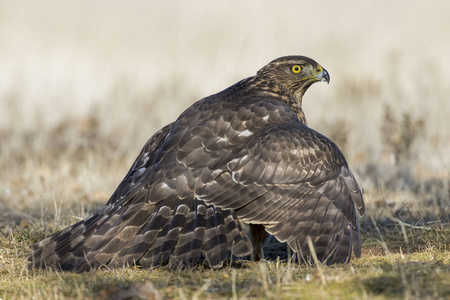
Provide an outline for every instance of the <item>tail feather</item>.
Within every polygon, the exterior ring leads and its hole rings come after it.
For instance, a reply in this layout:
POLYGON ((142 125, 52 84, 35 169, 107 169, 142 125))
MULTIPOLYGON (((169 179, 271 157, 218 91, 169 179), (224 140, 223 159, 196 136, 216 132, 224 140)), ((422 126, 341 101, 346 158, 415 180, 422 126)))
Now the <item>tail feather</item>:
POLYGON ((171 256, 170 261, 174 266, 179 265, 191 266, 199 262, 202 256, 202 247, 205 234, 206 218, 205 219, 206 210, 206 206, 195 198, 194 206, 189 214, 185 225, 180 234, 180 236, 171 256))
MULTIPOLYGON (((82 270, 89 270, 93 266, 102 265, 98 262, 88 262, 87 255, 92 248, 92 244, 96 242, 100 242, 100 237, 106 232, 108 228, 114 228, 114 224, 116 224, 118 217, 128 208, 124 206, 115 206, 108 210, 96 212, 93 217, 88 219, 86 224, 84 224, 85 229, 82 233, 76 231, 72 233, 72 243, 73 247, 70 249, 61 248, 58 252, 59 258, 57 266, 61 269, 66 270, 79 270, 79 266, 83 265, 87 266, 82 270)), ((55 242, 63 247, 65 241, 60 240, 56 237, 54 237, 55 242)))
MULTIPOLYGON (((130 207, 126 210, 121 210, 107 222, 103 223, 91 236, 90 238, 85 240, 83 249, 83 253, 77 252, 78 256, 82 257, 75 266, 76 271, 85 271, 105 265, 114 266, 118 267, 124 265, 121 263, 117 263, 115 259, 121 251, 129 245, 130 239, 136 236, 136 232, 142 227, 147 220, 149 216, 148 212, 149 208, 142 204, 137 204, 130 207)), ((130 260, 127 264, 132 265, 134 261, 130 260)))
POLYGON ((152 267, 167 263, 175 265, 192 265, 204 258, 206 263, 212 267, 220 267, 231 251, 236 255, 243 256, 249 254, 252 248, 250 241, 231 210, 223 210, 207 204, 200 200, 182 202, 179 198, 167 198, 156 204, 151 204, 143 202, 109 205, 92 216, 61 231, 34 245, 32 254, 29 258, 31 267, 38 268, 52 268, 82 272, 97 268, 102 266, 115 267, 138 264, 144 267, 152 267))
POLYGON ((157 219, 158 214, 162 205, 162 202, 159 206, 158 210, 151 214, 150 216, 136 232, 135 234, 129 242, 127 246, 122 249, 118 254, 114 261, 116 263, 120 265, 126 264, 126 262, 133 261, 137 263, 144 253, 146 253, 155 241, 155 240, 161 233, 155 224, 158 222, 157 219))
POLYGON ((228 244, 227 246, 233 256, 234 255, 240 257, 248 255, 253 251, 252 247, 249 249, 248 245, 252 243, 251 242, 239 223, 239 220, 229 211, 225 211, 229 214, 225 218, 225 230, 227 233, 227 240, 228 244))
MULTIPOLYGON (((83 243, 93 230, 97 228, 99 224, 109 217, 111 213, 111 206, 106 206, 90 217, 60 231, 31 246, 33 252, 28 259, 30 262, 30 267, 39 268, 51 267, 54 268, 60 268, 60 264, 65 264, 65 261, 69 256, 73 263, 77 258, 73 255, 78 248, 82 247, 83 243)), ((67 265, 64 269, 71 269, 71 265, 67 265)))
POLYGON ((227 238, 225 233, 224 220, 223 214, 221 209, 216 210, 214 206, 209 206, 206 211, 206 222, 205 235, 204 242, 202 247, 202 251, 205 257, 205 259, 208 265, 213 268, 217 268, 221 267, 223 262, 226 258, 228 253, 227 238))
POLYGON ((189 209, 186 205, 182 204, 173 208, 171 214, 163 215, 162 214, 157 223, 165 225, 159 231, 154 241, 150 247, 146 252, 144 257, 148 257, 151 266, 157 266, 165 263, 169 260, 171 253, 177 242, 181 227, 185 225, 186 221, 186 216, 189 211, 189 209))

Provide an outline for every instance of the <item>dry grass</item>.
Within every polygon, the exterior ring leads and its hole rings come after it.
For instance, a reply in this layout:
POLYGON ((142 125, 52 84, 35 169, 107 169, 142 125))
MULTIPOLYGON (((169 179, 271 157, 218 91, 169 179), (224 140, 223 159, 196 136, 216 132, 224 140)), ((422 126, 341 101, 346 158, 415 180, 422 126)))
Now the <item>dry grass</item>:
POLYGON ((353 2, 332 4, 285 2, 242 3, 237 1, 211 8, 201 1, 166 4, 138 3, 134 6, 102 2, 80 1, 69 4, 43 0, 38 4, 0 1, 0 176, 0 299, 63 299, 230 298, 379 299, 450 298, 450 292, 450 188, 450 123, 449 84, 450 54, 448 3, 434 5, 388 1, 370 5, 353 2), (162 268, 150 271, 137 269, 103 270, 81 274, 27 270, 26 261, 30 244, 90 214, 104 204, 124 175, 147 138, 160 127, 176 118, 182 110, 196 100, 220 90, 249 75, 274 57, 296 53, 311 56, 326 67, 332 78, 330 86, 316 84, 306 95, 304 104, 309 124, 335 141, 343 150, 365 193, 368 214, 362 219, 363 257, 346 265, 310 267, 284 261, 238 262, 214 272, 200 266, 192 270, 173 270, 162 268), (383 24, 378 23, 380 14, 384 16, 383 24))
POLYGON ((338 298, 349 299, 422 298, 445 299, 450 296, 449 277, 450 252, 446 241, 450 235, 450 230, 437 225, 425 228, 404 228, 406 236, 419 236, 417 240, 407 241, 402 237, 402 225, 394 226, 388 230, 380 229, 379 237, 374 237, 377 233, 373 231, 370 236, 365 233, 364 252, 362 258, 347 265, 324 266, 312 267, 289 262, 271 261, 258 263, 237 261, 231 265, 215 271, 200 266, 191 270, 174 270, 166 268, 159 268, 151 271, 132 268, 113 270, 102 270, 79 274, 44 271, 29 271, 24 261, 27 254, 26 246, 41 235, 40 231, 33 230, 27 225, 23 224, 2 238, 2 250, 0 261, 3 267, 1 274, 1 290, 3 299, 132 299, 140 299, 177 298, 184 299, 197 298, 273 298, 292 299, 300 296, 305 299, 323 299, 338 298))

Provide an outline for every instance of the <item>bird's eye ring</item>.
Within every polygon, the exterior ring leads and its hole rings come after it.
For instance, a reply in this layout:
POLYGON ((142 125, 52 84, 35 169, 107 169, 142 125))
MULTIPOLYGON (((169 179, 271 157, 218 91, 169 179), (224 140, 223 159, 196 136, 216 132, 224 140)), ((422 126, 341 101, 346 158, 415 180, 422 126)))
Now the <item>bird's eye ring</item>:
POLYGON ((300 73, 300 72, 302 69, 300 65, 294 65, 292 68, 292 72, 296 74, 300 73))

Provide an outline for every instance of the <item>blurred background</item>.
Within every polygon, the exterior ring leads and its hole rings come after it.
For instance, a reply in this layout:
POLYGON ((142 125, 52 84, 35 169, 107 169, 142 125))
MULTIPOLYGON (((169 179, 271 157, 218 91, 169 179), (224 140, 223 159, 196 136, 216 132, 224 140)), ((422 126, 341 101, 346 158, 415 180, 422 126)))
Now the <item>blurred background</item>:
POLYGON ((330 85, 316 84, 304 95, 304 109, 310 126, 334 140, 343 151, 365 192, 369 215, 381 214, 411 220, 437 220, 448 211, 449 199, 450 139, 450 2, 446 1, 223 1, 219 2, 201 1, 0 1, 0 222, 4 224, 51 217, 57 221, 69 217, 68 223, 105 203, 130 166, 147 139, 159 128, 172 121, 186 108, 198 99, 217 92, 246 77, 254 75, 259 68, 277 57, 294 54, 310 56, 326 68, 331 76, 330 85))

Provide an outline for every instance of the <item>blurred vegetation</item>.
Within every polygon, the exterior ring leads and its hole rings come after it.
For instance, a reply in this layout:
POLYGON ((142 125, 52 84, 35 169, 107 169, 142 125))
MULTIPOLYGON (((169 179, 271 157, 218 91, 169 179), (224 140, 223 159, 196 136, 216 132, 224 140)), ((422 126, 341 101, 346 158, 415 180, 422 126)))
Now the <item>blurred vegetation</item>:
POLYGON ((395 164, 406 163, 412 159, 414 143, 420 138, 424 131, 425 122, 422 118, 414 119, 408 112, 404 112, 400 121, 395 118, 392 113, 392 108, 385 106, 383 120, 381 130, 383 140, 385 147, 389 151, 394 155, 395 164))

